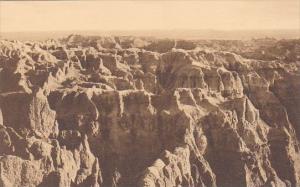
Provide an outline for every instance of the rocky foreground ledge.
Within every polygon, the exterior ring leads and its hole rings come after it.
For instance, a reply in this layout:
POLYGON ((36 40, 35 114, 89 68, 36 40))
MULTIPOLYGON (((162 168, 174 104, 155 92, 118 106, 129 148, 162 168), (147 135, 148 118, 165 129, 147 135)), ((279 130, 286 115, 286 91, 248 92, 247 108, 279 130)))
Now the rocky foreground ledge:
POLYGON ((141 186, 225 187, 300 186, 300 155, 299 150, 300 128, 300 40, 287 41, 257 40, 248 43, 240 41, 184 41, 162 40, 128 37, 85 37, 73 35, 60 41, 50 40, 43 42, 24 42, 1 40, 0 46, 0 186, 78 187, 141 186))

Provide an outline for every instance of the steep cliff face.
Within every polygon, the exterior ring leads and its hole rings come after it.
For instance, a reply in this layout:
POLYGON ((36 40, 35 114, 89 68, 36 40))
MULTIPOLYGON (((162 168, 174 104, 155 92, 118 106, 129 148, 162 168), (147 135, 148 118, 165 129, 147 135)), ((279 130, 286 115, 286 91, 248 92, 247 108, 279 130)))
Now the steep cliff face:
POLYGON ((263 60, 253 59, 222 50, 204 49, 194 41, 157 40, 131 37, 85 37, 73 35, 61 41, 30 42, 24 43, 16 41, 0 41, 0 186, 127 186, 194 186, 198 187, 211 186, 288 186, 300 186, 300 154, 299 150, 300 128, 300 63, 297 59, 287 62, 281 59, 263 60))

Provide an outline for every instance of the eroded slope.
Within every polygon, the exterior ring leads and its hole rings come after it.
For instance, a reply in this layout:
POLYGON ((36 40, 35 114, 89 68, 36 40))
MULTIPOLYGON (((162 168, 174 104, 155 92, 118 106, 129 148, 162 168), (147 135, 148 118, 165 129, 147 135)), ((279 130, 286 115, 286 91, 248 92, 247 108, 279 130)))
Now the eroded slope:
POLYGON ((238 186, 300 186, 300 158, 298 141, 300 137, 300 85, 299 62, 296 57, 289 63, 280 58, 268 60, 255 60, 215 48, 205 49, 194 41, 184 41, 162 40, 128 37, 85 37, 73 35, 61 41, 50 40, 43 42, 35 42, 1 41, 0 48, 0 182, 2 186, 238 186))

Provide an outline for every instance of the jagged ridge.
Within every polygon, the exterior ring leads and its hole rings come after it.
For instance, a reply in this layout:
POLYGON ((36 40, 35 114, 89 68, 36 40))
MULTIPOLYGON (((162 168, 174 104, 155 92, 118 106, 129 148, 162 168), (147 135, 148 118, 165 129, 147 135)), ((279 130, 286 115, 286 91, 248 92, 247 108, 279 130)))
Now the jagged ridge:
MULTIPOLYGON (((126 37, 85 37, 77 35, 72 35, 60 41, 51 40, 39 42, 0 41, 0 180, 1 186, 296 186, 300 185, 299 147, 300 129, 300 90, 299 57, 297 52, 299 41, 274 41, 269 45, 272 57, 262 55, 257 59, 252 58, 252 52, 235 49, 237 43, 230 41, 211 41, 209 48, 207 42, 195 41, 126 37), (273 45, 291 42, 290 53, 284 54, 280 51, 277 58, 273 58, 274 54, 273 45)), ((256 54, 261 46, 253 47, 256 54)))

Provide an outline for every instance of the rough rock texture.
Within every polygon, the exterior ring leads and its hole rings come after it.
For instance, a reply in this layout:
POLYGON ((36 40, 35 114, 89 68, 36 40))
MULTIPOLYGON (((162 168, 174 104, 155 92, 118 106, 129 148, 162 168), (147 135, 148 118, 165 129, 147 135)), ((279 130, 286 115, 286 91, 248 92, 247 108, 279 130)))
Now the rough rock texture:
POLYGON ((223 41, 195 41, 126 37, 85 37, 77 35, 72 35, 59 41, 51 40, 39 42, 0 41, 0 186, 8 187, 13 186, 64 187, 141 186, 226 187, 245 186, 250 187, 287 186, 285 187, 300 186, 300 81, 299 40, 288 41, 258 40, 249 42, 223 41))

